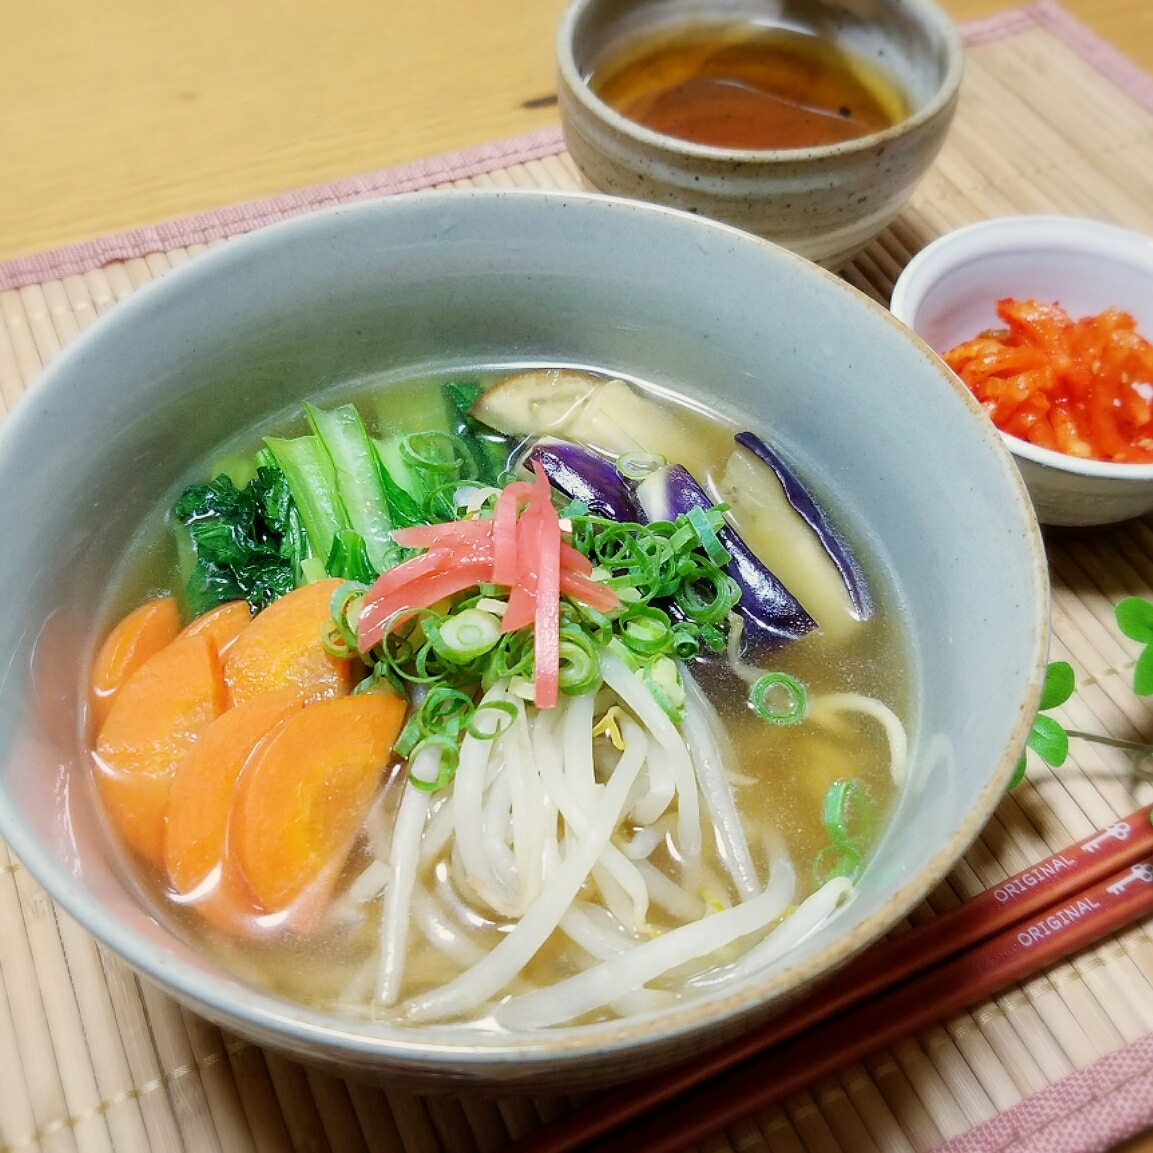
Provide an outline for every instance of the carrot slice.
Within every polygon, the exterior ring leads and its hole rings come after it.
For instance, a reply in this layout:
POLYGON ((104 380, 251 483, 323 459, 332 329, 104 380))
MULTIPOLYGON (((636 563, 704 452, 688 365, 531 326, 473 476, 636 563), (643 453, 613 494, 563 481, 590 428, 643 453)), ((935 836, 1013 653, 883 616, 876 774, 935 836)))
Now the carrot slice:
POLYGON ((99 733, 108 715, 117 692, 133 672, 155 654, 175 640, 181 629, 175 598, 164 597, 149 601, 132 611, 118 623, 103 643, 93 664, 90 680, 90 706, 95 732, 99 733))
POLYGON ((385 767, 405 716, 405 701, 389 695, 365 694, 315 703, 286 721, 250 759, 242 775, 228 845, 266 914, 285 910, 317 883, 318 878, 334 876, 346 856, 382 782, 385 767))
POLYGON ((96 782, 113 827, 131 849, 156 867, 163 868, 166 812, 173 774, 197 739, 228 706, 218 655, 207 636, 192 636, 173 641, 140 666, 126 681, 118 693, 101 732, 94 755, 96 782))
POLYGON ((276 601, 257 616, 234 643, 224 660, 224 674, 232 705, 237 706, 262 693, 293 687, 307 700, 347 695, 351 687, 351 663, 331 657, 322 644, 322 628, 329 619, 331 595, 342 582, 334 577, 299 588, 276 601))
POLYGON ((218 654, 222 657, 252 621, 251 609, 246 601, 231 601, 220 605, 192 621, 183 631, 182 636, 206 634, 210 636, 216 646, 218 654))
POLYGON ((240 775, 251 754, 285 719, 304 708, 303 698, 292 688, 260 695, 222 714, 208 726, 175 770, 169 795, 164 856, 169 877, 180 894, 194 894, 193 907, 210 922, 235 933, 256 914, 234 869, 225 869, 227 829, 240 775))

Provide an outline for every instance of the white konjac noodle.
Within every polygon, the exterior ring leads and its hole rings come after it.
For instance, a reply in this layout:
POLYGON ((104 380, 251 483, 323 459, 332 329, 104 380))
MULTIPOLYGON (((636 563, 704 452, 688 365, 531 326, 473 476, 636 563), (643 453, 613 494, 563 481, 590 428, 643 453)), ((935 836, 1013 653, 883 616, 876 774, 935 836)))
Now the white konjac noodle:
MULTIPOLYGON (((380 901, 379 947, 372 976, 361 968, 341 998, 343 1005, 370 994, 376 1012, 414 1022, 482 1019, 492 1028, 535 1030, 607 1011, 625 1014, 654 1011, 758 973, 825 923, 852 891, 851 881, 835 877, 794 908, 796 869, 779 839, 745 826, 730 778, 731 749, 714 708, 683 665, 679 670, 685 690, 684 723, 674 725, 638 674, 614 653, 603 652, 603 688, 537 711, 501 682, 485 693, 462 742, 454 782, 436 794, 413 783, 437 780, 439 747, 418 752, 409 763, 391 836, 383 835, 379 810, 372 817, 375 858, 349 888, 354 902, 380 901), (411 950, 431 946, 454 974, 437 987, 403 998, 411 950), (570 943, 569 976, 537 989, 524 970, 557 932, 570 943), (703 858, 705 825, 712 833, 721 874, 703 858), (502 928, 498 944, 488 949, 476 933, 480 926, 502 928), (652 909, 661 910, 663 932, 649 924, 652 909), (750 842, 766 846, 758 859, 750 842)), ((903 776, 907 752, 904 730, 889 709, 871 698, 839 693, 817 698, 809 708, 813 722, 831 729, 843 728, 842 713, 865 713, 885 726, 894 780, 903 776)))

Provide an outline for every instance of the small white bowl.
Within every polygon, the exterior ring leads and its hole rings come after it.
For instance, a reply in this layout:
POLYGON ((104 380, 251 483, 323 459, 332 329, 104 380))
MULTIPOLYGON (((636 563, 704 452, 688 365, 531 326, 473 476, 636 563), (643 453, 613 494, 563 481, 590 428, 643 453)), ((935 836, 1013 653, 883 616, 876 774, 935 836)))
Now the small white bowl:
MULTIPOLYGON (((1001 324, 995 312, 996 300, 1007 297, 1057 302, 1075 319, 1114 306, 1133 314, 1142 334, 1153 339, 1153 238, 1096 221, 1056 216, 1022 216, 990 220, 958 229, 931 243, 910 262, 895 284, 890 310, 939 353, 1001 324)), ((1153 510, 1153 466, 1085 460, 1045 449, 1002 432, 1025 481, 1040 521, 1049 525, 1084 526, 1118 522, 1153 510)))

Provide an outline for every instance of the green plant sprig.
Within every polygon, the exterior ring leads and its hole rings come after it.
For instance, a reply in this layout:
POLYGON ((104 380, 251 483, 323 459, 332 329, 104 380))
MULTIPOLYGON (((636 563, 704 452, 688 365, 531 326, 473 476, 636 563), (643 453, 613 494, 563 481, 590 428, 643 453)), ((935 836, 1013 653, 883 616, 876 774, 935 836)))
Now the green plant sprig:
MULTIPOLYGON (((1067 759, 1069 745, 1069 735, 1058 721, 1042 714, 1065 703, 1072 695, 1075 689, 1075 674, 1069 662, 1057 661, 1048 665, 1042 690, 1038 714, 1035 718, 1027 742, 1027 748, 1032 748, 1049 766, 1058 767, 1067 759)), ((1027 752, 1022 752, 1009 788, 1015 788, 1024 779, 1027 766, 1027 752)))
MULTIPOLYGON (((1136 774, 1153 780, 1153 769, 1146 767, 1145 761, 1153 756, 1153 745, 1068 729, 1052 718, 1041 714, 1066 702, 1076 688, 1074 671, 1066 661, 1056 661, 1048 665, 1038 715, 1034 721, 1027 743, 1049 766, 1058 767, 1067 759, 1070 738, 1078 739, 1118 749, 1126 753, 1136 774)), ((1117 624, 1123 635, 1144 645, 1136 661, 1133 674, 1133 692, 1139 696, 1153 695, 1153 604, 1141 597, 1128 597, 1118 603, 1114 613, 1117 624)), ((1013 789, 1024 779, 1027 754, 1023 753, 1008 788, 1013 789)))
POLYGON ((1115 609, 1115 616, 1119 629, 1127 637, 1145 645, 1136 662, 1133 675, 1133 690, 1139 696, 1153 695, 1153 604, 1140 597, 1130 597, 1119 602, 1115 609))

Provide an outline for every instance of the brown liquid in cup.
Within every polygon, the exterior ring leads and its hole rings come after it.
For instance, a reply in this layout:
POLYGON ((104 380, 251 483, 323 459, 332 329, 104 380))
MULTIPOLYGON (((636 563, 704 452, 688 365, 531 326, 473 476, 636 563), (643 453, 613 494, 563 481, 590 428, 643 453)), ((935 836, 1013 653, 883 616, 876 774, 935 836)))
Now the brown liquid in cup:
POLYGON ((828 38, 785 29, 740 25, 700 25, 659 32, 631 40, 609 52, 594 68, 588 82, 593 92, 622 115, 656 132, 695 143, 737 150, 798 149, 844 142, 887 129, 908 115, 908 101, 895 83, 871 63, 850 54, 828 38))

